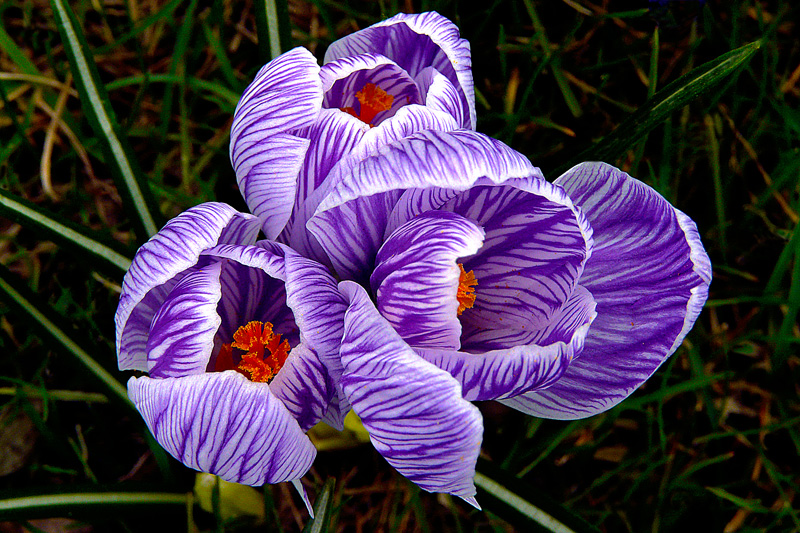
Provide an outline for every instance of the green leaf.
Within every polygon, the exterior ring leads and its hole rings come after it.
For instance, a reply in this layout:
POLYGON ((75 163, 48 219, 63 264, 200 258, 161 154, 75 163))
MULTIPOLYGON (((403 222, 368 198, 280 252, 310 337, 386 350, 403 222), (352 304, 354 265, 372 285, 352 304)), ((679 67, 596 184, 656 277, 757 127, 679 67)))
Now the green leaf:
POLYGON ((18 197, 0 188, 0 214, 26 227, 30 227, 39 233, 43 240, 50 240, 78 252, 78 257, 84 257, 87 251, 90 255, 90 262, 98 258, 109 266, 116 272, 125 272, 130 266, 132 260, 116 249, 116 245, 111 243, 105 244, 98 239, 88 235, 86 229, 42 209, 36 205, 18 197))
POLYGON ((61 320, 42 302, 38 301, 38 297, 26 287, 19 284, 14 275, 4 266, 0 265, 0 293, 3 297, 4 302, 17 311, 22 317, 27 318, 39 331, 42 338, 50 341, 69 352, 126 405, 132 409, 135 409, 127 394, 127 389, 102 366, 62 328, 57 324, 61 320))
POLYGON ((738 507, 739 507, 748 511, 758 513, 767 513, 771 511, 756 500, 741 498, 719 487, 705 487, 709 492, 722 499, 729 501, 738 507))
POLYGON ((600 141, 582 152, 568 164, 556 171, 556 175, 562 173, 581 161, 616 161, 647 134, 670 117, 673 112, 682 108, 694 100, 712 93, 722 81, 742 68, 761 46, 761 41, 754 41, 695 68, 677 80, 665 86, 600 141))
POLYGON ((334 503, 333 492, 335 485, 335 479, 328 479, 325 483, 321 492, 315 501, 314 506, 314 517, 306 526, 303 530, 303 533, 327 533, 330 529, 330 521, 334 503))
POLYGON ((291 29, 287 0, 256 0, 255 4, 256 16, 256 24, 259 48, 261 55, 261 60, 265 63, 277 57, 292 46, 291 29))
POLYGON ((89 47, 72 10, 65 0, 51 0, 51 4, 81 99, 83 109, 102 145, 107 155, 106 159, 112 167, 121 193, 125 195, 136 213, 138 225, 145 238, 151 236, 159 230, 156 218, 158 211, 154 206, 146 182, 141 178, 142 174, 120 129, 95 63, 92 57, 87 54, 89 47))
POLYGON ((515 526, 521 531, 534 531, 556 533, 599 533, 599 530, 565 507, 540 491, 532 487, 520 479, 484 460, 479 459, 474 481, 478 490, 478 500, 484 508, 515 526))
POLYGON ((169 506, 184 510, 187 506, 188 494, 163 492, 105 492, 95 489, 84 492, 55 493, 6 498, 0 500, 0 519, 28 519, 34 516, 43 517, 73 516, 77 513, 93 516, 98 511, 104 510, 113 514, 141 512, 143 507, 149 508, 147 512, 158 513, 153 507, 169 506))

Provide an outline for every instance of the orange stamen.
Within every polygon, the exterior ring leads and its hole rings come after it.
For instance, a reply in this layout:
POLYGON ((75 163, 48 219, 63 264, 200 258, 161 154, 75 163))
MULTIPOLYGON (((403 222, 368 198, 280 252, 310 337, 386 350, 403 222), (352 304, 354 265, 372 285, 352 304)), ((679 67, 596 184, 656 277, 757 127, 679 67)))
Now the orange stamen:
POLYGON ((456 297, 459 303, 459 306, 457 310, 457 315, 461 315, 466 309, 473 307, 476 297, 474 286, 477 286, 478 282, 472 270, 466 272, 462 264, 458 263, 460 270, 459 284, 456 297))
POLYGON ((290 346, 287 340, 281 341, 281 335, 273 332, 273 325, 268 322, 251 321, 234 332, 232 344, 223 344, 217 357, 214 370, 220 371, 233 368, 255 382, 269 382, 277 373, 286 361, 290 350, 290 346), (239 364, 234 367, 232 356, 232 347, 245 351, 239 364))
POLYGON ((340 108, 341 110, 357 118, 371 126, 376 115, 381 112, 391 109, 394 97, 379 87, 372 83, 366 83, 362 90, 356 93, 356 98, 360 104, 360 110, 357 114, 353 107, 340 108))

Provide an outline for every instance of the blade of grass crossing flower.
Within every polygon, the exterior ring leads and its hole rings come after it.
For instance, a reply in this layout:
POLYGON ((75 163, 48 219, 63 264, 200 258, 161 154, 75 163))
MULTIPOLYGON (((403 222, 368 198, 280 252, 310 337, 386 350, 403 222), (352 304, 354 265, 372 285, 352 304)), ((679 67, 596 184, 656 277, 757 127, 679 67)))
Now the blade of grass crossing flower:
POLYGON ((69 352, 126 405, 132 409, 136 409, 128 398, 127 389, 103 367, 62 328, 57 324, 60 322, 32 292, 14 279, 14 275, 4 266, 0 266, 0 291, 4 297, 4 302, 18 311, 20 315, 28 319, 39 331, 42 339, 50 341, 69 352))
POLYGON ((654 96, 634 112, 601 141, 585 150, 555 173, 557 174, 566 170, 579 162, 593 160, 615 162, 649 132, 662 123, 675 111, 682 108, 694 100, 712 94, 725 79, 741 70, 761 46, 761 41, 755 41, 727 53, 693 69, 685 75, 657 91, 654 96))
POLYGON ((330 529, 330 522, 334 503, 333 492, 335 485, 335 479, 328 479, 325 483, 322 490, 314 503, 314 517, 306 526, 303 530, 303 533, 327 533, 330 529))
POLYGON ((104 492, 95 490, 84 492, 76 492, 60 494, 43 494, 9 498, 0 500, 0 519, 28 519, 34 516, 43 517, 72 516, 76 514, 90 515, 102 509, 115 513, 123 512, 127 509, 131 512, 140 511, 144 507, 150 509, 163 506, 176 507, 182 511, 185 506, 189 495, 184 493, 154 492, 104 492))
POLYGON ((555 533, 598 533, 599 530, 565 507, 511 474, 498 468, 487 461, 479 459, 474 480, 479 492, 477 498, 485 509, 514 525, 521 531, 535 531, 555 533))
POLYGON ((121 132, 92 57, 86 54, 89 47, 80 25, 65 0, 51 0, 51 4, 69 61, 75 82, 81 96, 84 111, 107 154, 107 163, 110 164, 118 181, 118 187, 130 203, 136 215, 137 226, 143 233, 141 237, 148 238, 157 232, 159 225, 156 220, 158 213, 145 182, 125 138, 121 132))
POLYGON ((256 25, 261 61, 265 63, 275 58, 283 52, 291 48, 292 44, 290 23, 287 0, 256 0, 255 4, 256 16, 256 25))
POLYGON ((44 240, 51 240, 60 245, 64 245, 78 252, 79 257, 83 257, 83 252, 89 252, 92 262, 96 257, 113 268, 114 273, 127 271, 131 263, 131 259, 109 245, 103 243, 87 235, 87 231, 79 226, 43 210, 37 206, 0 189, 0 214, 26 227, 35 229, 44 240))

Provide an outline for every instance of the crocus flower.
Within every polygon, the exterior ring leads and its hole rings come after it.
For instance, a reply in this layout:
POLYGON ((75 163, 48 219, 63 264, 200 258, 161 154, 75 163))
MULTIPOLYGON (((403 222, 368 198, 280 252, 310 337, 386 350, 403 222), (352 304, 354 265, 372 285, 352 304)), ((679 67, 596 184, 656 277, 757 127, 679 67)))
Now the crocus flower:
POLYGON ((336 409, 335 387, 325 362, 338 356, 344 307, 333 280, 324 267, 277 243, 255 240, 261 223, 254 215, 240 213, 226 204, 208 203, 192 208, 175 218, 139 249, 123 282, 122 293, 115 319, 119 369, 145 372, 149 375, 129 379, 128 394, 157 440, 174 457, 189 467, 218 475, 225 480, 250 485, 298 480, 309 468, 317 452, 304 432, 325 416, 342 419, 336 409))
POLYGON ((452 493, 475 505, 473 478, 482 435, 482 419, 472 400, 496 400, 532 415, 562 419, 582 418, 611 408, 641 385, 676 348, 693 325, 705 301, 711 276, 709 263, 693 222, 649 187, 604 163, 586 163, 569 170, 552 185, 522 156, 497 141, 465 129, 455 132, 423 131, 389 144, 339 176, 307 225, 341 278, 340 289, 348 302, 341 348, 343 392, 371 435, 372 443, 397 470, 426 490, 452 493))
POLYGON ((267 238, 287 243, 304 255, 325 261, 325 257, 308 238, 304 224, 316 208, 326 189, 319 190, 332 168, 351 166, 386 143, 426 129, 447 131, 475 127, 475 110, 469 43, 459 37, 458 29, 446 18, 432 12, 418 15, 398 15, 335 42, 328 49, 321 68, 307 49, 295 48, 265 65, 244 93, 237 107, 231 132, 230 155, 240 189, 251 212, 263 219, 263 231, 267 238))

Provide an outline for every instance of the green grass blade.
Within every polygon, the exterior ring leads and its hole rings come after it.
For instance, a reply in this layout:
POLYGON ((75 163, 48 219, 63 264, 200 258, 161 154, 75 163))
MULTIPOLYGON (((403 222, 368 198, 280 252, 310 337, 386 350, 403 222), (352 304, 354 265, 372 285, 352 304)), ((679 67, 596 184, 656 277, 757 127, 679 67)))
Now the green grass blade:
POLYGON ((695 68, 685 75, 664 87, 599 142, 585 150, 558 171, 560 173, 582 161, 596 160, 614 162, 623 155, 648 133, 668 119, 673 112, 682 108, 694 100, 710 94, 727 78, 741 69, 761 46, 761 41, 755 41, 724 54, 717 58, 695 68))
POLYGON ((292 46, 291 27, 288 12, 288 0, 257 0, 255 3, 256 21, 259 49, 261 53, 261 60, 265 63, 275 58, 292 46))
POLYGON ((51 0, 51 4, 70 64, 71 69, 79 92, 85 113, 108 155, 107 160, 114 170, 119 182, 118 189, 126 195, 137 216, 138 225, 145 237, 151 236, 159 230, 156 218, 158 212, 155 208, 148 189, 125 138, 121 132, 93 59, 85 53, 90 49, 72 10, 66 0, 51 0))
POLYGON ((135 508, 161 506, 171 506, 186 507, 188 494, 180 493, 156 492, 104 492, 94 491, 36 495, 8 498, 0 500, 0 519, 29 518, 33 515, 42 516, 65 516, 72 515, 77 511, 91 512, 100 508, 116 513, 125 508, 135 508))
POLYGON ((314 502, 314 513, 315 517, 309 522, 303 530, 303 533, 327 533, 330 528, 330 520, 333 508, 334 499, 333 496, 333 490, 335 486, 335 479, 328 479, 324 485, 321 492, 314 502))
POLYGON ((35 205, 15 196, 4 190, 0 189, 0 214, 24 226, 33 228, 46 240, 51 240, 56 243, 78 251, 79 255, 83 252, 88 252, 94 258, 98 258, 109 265, 115 267, 116 272, 120 271, 125 272, 130 266, 132 260, 113 248, 89 236, 85 230, 74 224, 42 209, 35 205))
POLYGON ((164 83, 174 85, 179 85, 185 82, 189 88, 196 90, 203 90, 209 93, 208 99, 222 105, 222 111, 233 113, 241 95, 213 82, 192 77, 182 77, 177 75, 165 74, 140 74, 132 76, 118 79, 109 83, 106 87, 110 91, 116 90, 124 87, 146 83, 164 83), (218 100, 211 99, 211 96, 215 96, 218 100))
POLYGON ((474 479, 478 492, 478 500, 484 508, 516 526, 521 531, 538 531, 554 533, 598 533, 596 528, 565 507, 511 474, 500 469, 488 462, 479 459, 477 471, 474 479))
POLYGON ((127 394, 127 389, 92 357, 89 353, 70 337, 64 329, 58 325, 59 320, 55 318, 28 288, 20 285, 11 272, 5 266, 0 266, 0 289, 4 302, 18 311, 21 316, 27 317, 30 321, 39 331, 43 339, 47 339, 69 352, 116 396, 132 409, 135 409, 127 394))

